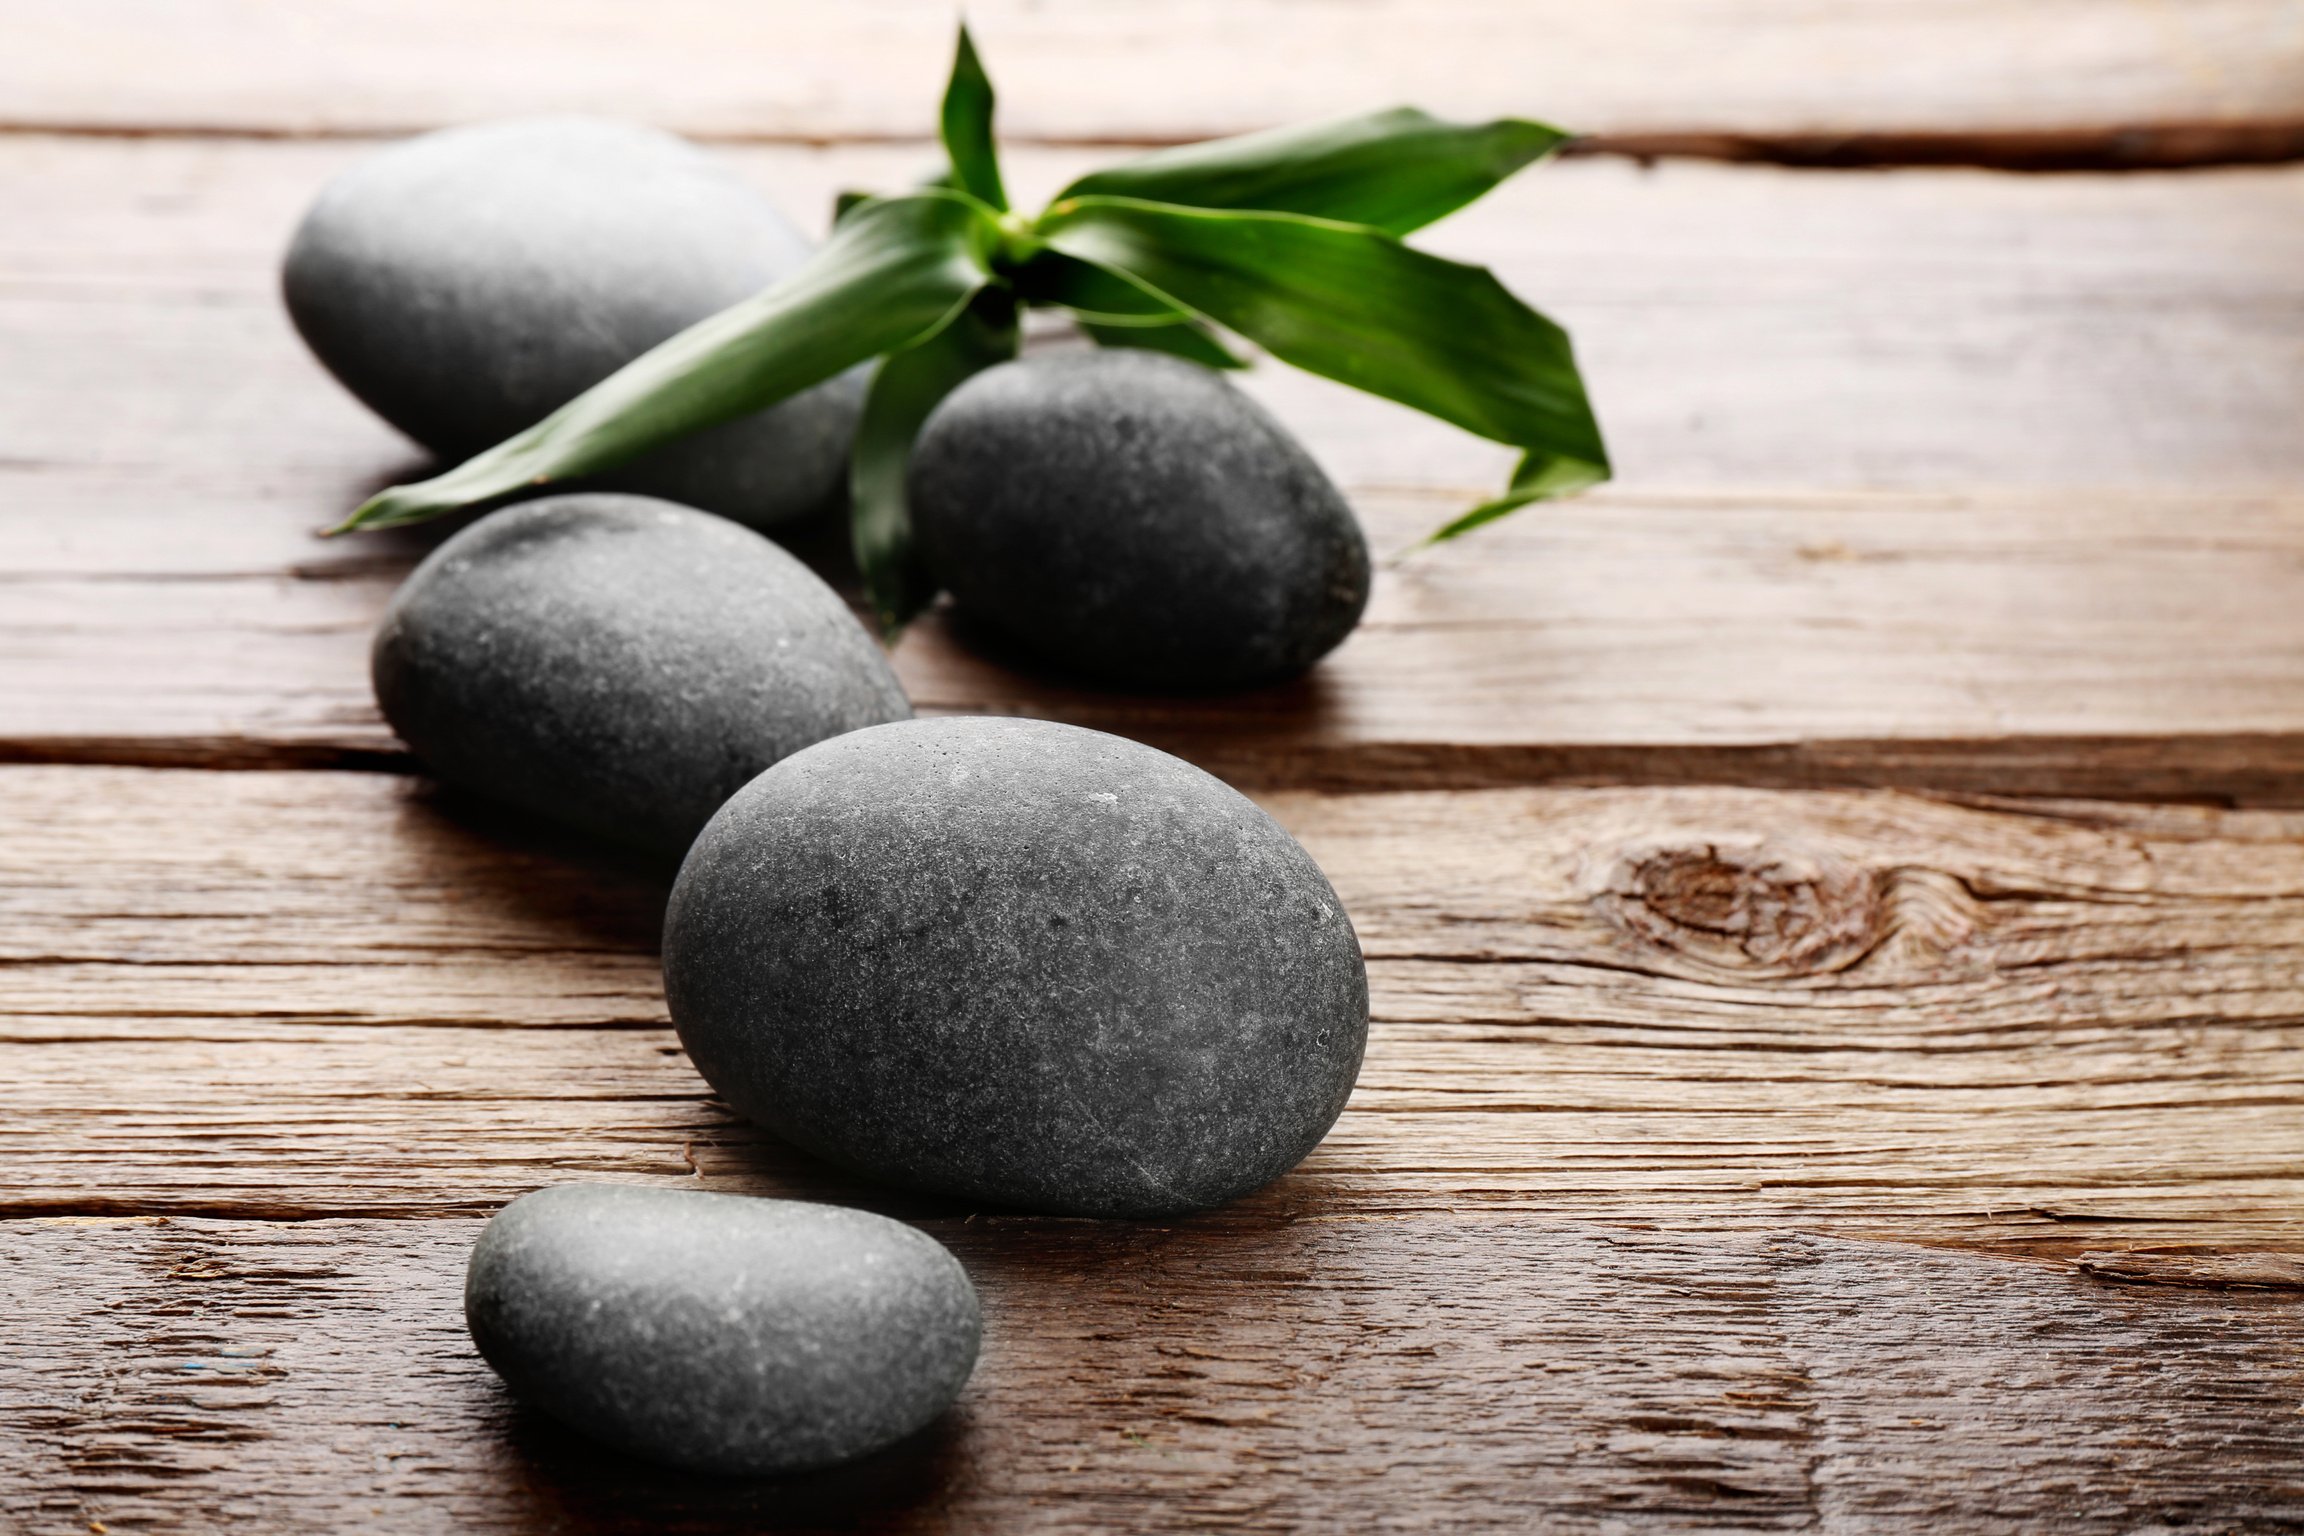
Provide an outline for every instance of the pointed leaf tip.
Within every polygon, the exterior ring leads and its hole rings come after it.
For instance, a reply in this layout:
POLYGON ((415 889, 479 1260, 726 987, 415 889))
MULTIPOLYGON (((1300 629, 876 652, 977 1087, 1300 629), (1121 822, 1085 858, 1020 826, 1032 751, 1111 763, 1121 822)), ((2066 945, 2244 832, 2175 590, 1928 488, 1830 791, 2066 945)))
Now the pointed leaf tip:
POLYGON ((1519 447, 1525 455, 1506 495, 1458 519, 1439 535, 1449 538, 1524 504, 1598 483, 1609 475, 1606 450, 1566 333, 1507 290, 1489 271, 1420 252, 1379 229, 1296 214, 1195 209, 1114 197, 1084 196, 1061 219, 1042 219, 1042 234, 1051 249, 1105 273, 1124 276, 1162 300, 1220 324, 1288 363, 1425 412, 1495 441, 1519 447))
POLYGON ((996 97, 963 18, 959 30, 951 73, 942 103, 940 133, 958 187, 996 210, 1006 212, 1008 205, 998 161, 993 129, 996 97))
POLYGON ((1556 151, 1569 135, 1550 125, 1513 118, 1463 125, 1438 119, 1415 108, 1401 108, 1158 150, 1086 175, 1059 196, 1118 196, 1199 208, 1298 213, 1407 235, 1482 197, 1516 172, 1556 151))

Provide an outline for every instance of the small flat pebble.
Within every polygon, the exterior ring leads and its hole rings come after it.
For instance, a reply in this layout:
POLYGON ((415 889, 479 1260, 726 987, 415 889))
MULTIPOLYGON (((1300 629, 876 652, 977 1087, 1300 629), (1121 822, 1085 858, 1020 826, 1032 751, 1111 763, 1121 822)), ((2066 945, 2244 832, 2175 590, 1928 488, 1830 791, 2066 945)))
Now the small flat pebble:
POLYGON ((909 466, 910 503, 922 553, 964 617, 1054 669, 1126 688, 1203 691, 1267 684, 1304 672, 1356 626, 1370 591, 1367 544, 1345 499, 1295 438, 1217 372, 1145 350, 1106 350, 1027 359, 985 370, 951 393, 923 426, 909 466))
POLYGON ((1281 1176, 1314 1148, 1345 1106, 1364 1051, 1369 1013, 1365 965, 1341 901, 1305 850, 1250 800, 1179 759, 1118 737, 1039 721, 960 717, 883 726, 833 739, 788 758, 733 797, 691 848, 669 905, 663 960, 671 1015, 695 1066, 738 1111, 803 1147, 875 1178, 1017 1207, 1089 1215, 1160 1215, 1219 1205, 1281 1176))
POLYGON ((467 1324, 479 1350, 521 1400, 611 1445, 671 1465, 716 1473, 765 1474, 819 1468, 867 1454, 920 1429, 954 1401, 973 1369, 982 1332, 978 1299, 960 1263, 938 1242, 909 1226, 871 1213, 825 1205, 646 1187, 578 1184, 553 1187, 520 1197, 488 1223, 470 1256, 465 1301, 467 1324))
MULTIPOLYGON (((703 151, 652 127, 586 118, 531 118, 479 124, 433 132, 371 154, 324 188, 297 231, 284 266, 284 293, 291 317, 321 362, 379 415, 452 462, 520 431, 661 341, 787 276, 809 256, 810 244, 770 202, 703 151)), ((839 501, 864 381, 856 372, 760 413, 695 436, 602 477, 598 484, 661 495, 767 528, 796 520, 839 501)))
POLYGON ((376 635, 371 666, 382 712, 429 769, 445 780, 614 840, 678 855, 729 794, 789 753, 845 731, 909 717, 909 704, 881 649, 838 596, 804 564, 760 535, 719 517, 654 499, 603 493, 549 498, 500 510, 457 532, 420 565, 395 596, 376 635))

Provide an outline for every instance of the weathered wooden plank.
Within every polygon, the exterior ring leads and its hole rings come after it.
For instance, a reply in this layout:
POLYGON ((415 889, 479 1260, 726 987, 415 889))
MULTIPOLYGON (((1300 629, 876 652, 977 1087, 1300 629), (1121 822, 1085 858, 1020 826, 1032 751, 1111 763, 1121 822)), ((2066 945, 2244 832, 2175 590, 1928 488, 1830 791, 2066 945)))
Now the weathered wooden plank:
MULTIPOLYGON (((1156 699, 1073 685, 960 639, 941 615, 919 625, 897 650, 898 671, 923 712, 1027 713, 1109 730, 1163 746, 1241 782, 1377 787, 1717 780, 1786 786, 1879 784, 2024 793, 2196 797, 2293 804, 2304 777, 2304 609, 2296 604, 2304 535, 2296 497, 2106 499, 2078 507, 2037 499, 1863 498, 1815 504, 1620 495, 1542 511, 1384 574, 1364 628, 1307 681, 1232 698, 1156 699)), ((310 576, 30 578, 7 584, 0 622, 0 756, 213 765, 398 762, 400 748, 374 712, 366 674, 369 633, 404 565, 395 553, 337 570, 319 550, 310 576)), ((1401 543, 1448 504, 1442 498, 1370 494, 1359 505, 1379 537, 1401 543)))
MULTIPOLYGON (((604 860, 393 777, 0 770, 0 1217, 0 1517, 31 1529, 1400 1528, 2304 1528, 2295 1416, 2304 816, 1669 788, 1267 797, 1337 876, 1369 942, 1379 1018, 1363 1091, 1303 1172, 1219 1217, 1161 1227, 1020 1221, 908 1204, 796 1159, 713 1104, 665 1031, 651 952, 664 872, 604 860), (831 1196, 927 1216, 986 1285, 993 1345, 962 1411, 919 1443, 850 1473, 772 1490, 655 1475, 512 1411, 460 1337, 455 1292, 473 1211, 569 1175, 831 1196), (2064 1267, 1855 1244, 1786 1229, 1993 1243, 2064 1267), (117 1224, 35 1214, 170 1211, 117 1224), (1560 1227, 1563 1213, 1671 1231, 1560 1227)), ((932 624, 899 657, 926 709, 1018 709, 1120 727, 1266 784, 1745 777, 2292 800, 2304 749, 2294 672, 2298 176, 2017 185, 1953 175, 1835 182, 1581 164, 1549 173, 1442 235, 1553 306, 1582 336, 1627 473, 1622 490, 1390 575, 1364 636, 1308 686, 1218 706, 1111 700, 985 666, 932 624)), ((11 208, 0 251, 0 755, 255 763, 393 762, 361 677, 366 626, 424 537, 320 547, 304 531, 411 461, 297 354, 268 291, 287 221, 344 145, 76 141, 0 138, 11 208)), ((1410 94, 1455 111, 1591 108, 1615 148, 1809 161, 2184 162, 2304 153, 2294 0, 1839 8, 1644 0, 1629 8, 1170 5, 1128 18, 1059 1, 976 14, 1027 136, 1168 138, 1410 94)), ((918 133, 950 19, 919 6, 814 15, 675 0, 644 28, 590 0, 539 15, 401 0, 326 24, 240 0, 16 14, 1 0, 0 128, 342 135, 579 101, 739 138, 918 133)), ((1495 478, 1496 453, 1278 372, 1255 385, 1313 439, 1391 545, 1495 478)), ((901 180, 926 151, 896 143, 837 152, 752 151, 743 163, 812 215, 835 184, 901 180)), ((1088 156, 1021 154, 1015 179, 1052 187, 1088 156)))
MULTIPOLYGON (((2293 155, 2304 145, 2304 15, 2292 0, 1972 0, 1958 5, 1901 0, 1817 7, 1790 0, 1634 0, 1598 7, 1561 0, 1176 0, 1121 9, 1087 0, 990 0, 969 17, 1001 86, 1004 124, 1028 139, 1173 141, 1409 100, 1456 114, 1535 113, 1642 148, 1845 162, 1855 157, 2103 164, 2293 155)), ((256 0, 183 0, 164 8, 101 0, 64 7, 14 0, 1 8, 0 122, 16 126, 286 134, 390 132, 515 111, 616 111, 719 137, 824 139, 926 134, 950 49, 951 8, 924 0, 861 7, 671 0, 638 17, 612 0, 523 0, 476 9, 446 0, 394 0, 316 16, 256 0)))
MULTIPOLYGON (((1145 699, 1072 684, 1020 663, 938 615, 908 634, 896 655, 908 689, 923 711, 1025 713, 1115 731, 1179 753, 1237 781, 1343 787, 1712 780, 1767 785, 1880 784, 2044 794, 2205 796, 2294 804, 2304 768, 2304 683, 2287 633, 2299 590, 2298 503, 2282 498, 2047 501, 2016 498, 1688 501, 1623 495, 1547 509, 1386 574, 1361 632, 1305 681, 1226 699, 1145 699)), ((1418 520, 1406 499, 1363 497, 1368 522, 1403 539, 1418 520)))
MULTIPOLYGON (((2187 176, 2024 180, 1952 172, 1830 178, 1740 169, 1566 163, 1528 175, 1430 235, 1436 249, 1490 264, 1576 331, 1625 487, 1650 492, 2293 491, 2304 465, 2292 426, 2304 244, 2304 169, 2187 176), (2176 367, 2171 359, 2209 356, 2217 368, 2176 367)), ((302 535, 376 480, 416 468, 406 447, 330 384, 291 337, 275 295, 277 259, 305 202, 365 146, 32 140, 0 141, 0 162, 21 215, 0 232, 0 332, 11 352, 0 453, 11 507, 55 509, 9 547, 10 569, 79 574, 102 562, 101 529, 168 488, 130 548, 206 573, 277 570, 282 533, 302 535)), ((1249 377, 1350 489, 1415 488, 1469 496, 1489 488, 1509 453, 1384 403, 1270 364, 1249 377)), ((929 158, 926 146, 726 152, 801 218, 820 225, 838 186, 900 184, 929 158)), ((1052 190, 1094 156, 1044 150, 1018 156, 1010 175, 1024 198, 1052 190)))
MULTIPOLYGON (((2044 183, 1937 173, 1857 178, 1576 164, 1550 169, 1443 231, 1451 250, 1492 261, 1576 326, 1625 472, 1622 485, 1576 505, 1536 512, 1384 575, 1368 627, 1307 686, 1239 701, 1181 705, 1073 691, 971 660, 930 624, 899 657, 925 708, 1035 711, 1131 731, 1245 776, 1295 774, 1348 784, 1739 778, 1783 784, 1892 782, 2036 792, 2290 797, 2304 761, 2296 490, 2304 474, 2294 353, 2304 341, 2304 171, 2044 183)), ((304 197, 353 147, 8 140, 0 153, 22 210, 0 239, 0 698, 0 754, 211 763, 372 761, 395 752, 366 698, 365 631, 424 536, 321 543, 309 530, 415 461, 302 356, 272 296, 272 264, 304 197)), ((1397 548, 1502 475, 1501 453, 1415 416, 1273 367, 1255 383, 1351 488, 1380 545, 1397 548)), ((807 211, 842 183, 901 180, 920 149, 746 151, 738 161, 807 211)), ((1017 180, 1053 186, 1084 157, 1051 151, 1019 157, 1017 180)))
MULTIPOLYGON (((2304 815, 2105 805, 1979 808, 1898 795, 1622 789, 1265 797, 1337 881, 1369 953, 1377 1028, 1354 1105, 1313 1161, 1246 1208, 1308 1217, 1491 1209, 2017 1242, 2068 1237, 2074 1222, 2237 1243, 2292 1237, 2304 1156, 2296 1108, 2304 1066, 2304 815)), ((0 771, 0 1018, 11 1112, 0 1125, 0 1208, 20 1212, 195 1211, 283 1216, 474 1210, 560 1176, 610 1176, 882 1202, 887 1197, 780 1149, 714 1104, 664 1028, 652 948, 663 874, 605 862, 387 776, 20 768, 0 771)))
POLYGON ((1170 1227, 1015 1220, 930 1223, 971 1268, 987 1301, 986 1354, 957 1409, 917 1439, 845 1472, 772 1484, 680 1478, 602 1451, 512 1404, 463 1337, 459 1282, 476 1221, 9 1223, 0 1258, 10 1369, 0 1384, 0 1515, 29 1529, 706 1530, 1160 1531, 1225 1529, 1688 1530, 1853 1529, 2286 1530, 2304 1518, 2301 1313, 2293 1295, 2123 1286, 2082 1271, 1831 1239, 1639 1233, 1506 1220, 1427 1218, 1384 1222, 1209 1220, 1170 1227))

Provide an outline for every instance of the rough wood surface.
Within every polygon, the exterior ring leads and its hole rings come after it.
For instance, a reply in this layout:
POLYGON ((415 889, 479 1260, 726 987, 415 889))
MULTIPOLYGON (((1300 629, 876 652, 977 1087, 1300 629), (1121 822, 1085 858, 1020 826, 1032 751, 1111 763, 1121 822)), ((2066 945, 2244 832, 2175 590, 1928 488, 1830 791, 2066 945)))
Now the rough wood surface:
MULTIPOLYGON (((1134 698, 1067 683, 1009 659, 940 614, 908 634, 896 656, 915 703, 925 711, 1027 713, 1118 732, 1174 750, 1238 782, 1356 787, 1715 781, 1785 786, 1870 784, 2040 794, 2194 797, 2295 805, 2304 775, 2304 685, 2296 574, 2304 553, 2304 498, 1875 497, 1804 500, 1642 497, 1629 492, 1539 511, 1384 574, 1362 630, 1307 680, 1260 694, 1200 700, 1134 698)), ((1361 510, 1378 535, 1404 540, 1446 504, 1434 497, 1363 496, 1361 510)))
MULTIPOLYGON (((2041 182, 1937 172, 1861 178, 1579 163, 1546 169, 1439 232, 1448 250, 1491 261, 1576 328, 1624 471, 1621 485, 1581 503, 1537 511, 1384 575, 1369 626, 1305 687, 1239 701, 1182 705, 1103 698, 985 664, 927 625, 899 660, 926 707, 1035 711, 1139 733, 1238 776, 1358 784, 1734 779, 1777 784, 1898 783, 2026 792, 2291 798, 2304 762, 2303 610, 2291 598, 2304 454, 2296 357, 2304 327, 2304 170, 2041 182)), ((424 537, 320 543, 309 530, 417 461, 305 358, 278 311, 272 267, 302 202, 357 146, 0 139, 0 165, 23 213, 0 230, 0 756, 231 764, 377 762, 396 753, 367 700, 366 630, 424 537)), ((1254 383, 1353 491, 1381 546, 1398 547, 1501 478, 1504 454, 1398 409, 1269 366, 1254 383)), ((738 162, 802 211, 820 215, 836 185, 901 181, 922 149, 746 150, 738 162)), ((1042 150, 1011 167, 1019 185, 1051 188, 1089 157, 1042 150)))
MULTIPOLYGON (((2026 1243, 2110 1230, 2131 1239, 2286 1243, 2304 1190, 2304 815, 2097 804, 1960 806, 1904 795, 1622 789, 1264 797, 1337 882, 1369 953, 1377 1028, 1353 1108, 1310 1163, 1244 1207, 1267 1214, 1354 1216, 1484 1209, 2026 1243)), ((652 949, 662 873, 601 862, 390 777, 17 767, 0 771, 0 1014, 13 1089, 0 1136, 0 1212, 103 1214, 159 1210, 279 1217, 472 1211, 563 1176, 604 1176, 885 1200, 742 1127, 713 1102, 665 1029, 652 949)))
MULTIPOLYGON (((1219 1215, 1166 1225, 1033 1221, 870 1190, 738 1123, 705 1092, 666 1026, 653 953, 667 871, 603 856, 395 773, 149 771, 86 763, 407 767, 366 696, 366 629, 431 532, 323 545, 308 530, 418 462, 301 355, 272 292, 277 251, 311 190, 376 135, 478 116, 580 106, 749 143, 735 161, 812 224, 837 188, 910 179, 950 39, 948 6, 393 0, 318 10, 252 0, 0 4, 0 762, 0 981, 0 1530, 136 1530, 2304 1530, 2304 810, 2304 712, 2303 168, 2040 181, 1943 171, 1850 177, 1587 157, 1542 172, 1432 235, 1436 249, 1489 263, 1575 330, 1624 474, 1616 488, 1387 572, 1363 633, 1305 685, 1229 702, 1110 699, 1007 668, 933 619, 897 655, 924 709, 1045 713, 1167 744, 1250 784, 1336 878, 1369 951, 1377 1023, 1352 1108, 1302 1170, 1219 1215), (843 1199, 924 1222, 971 1265, 989 1304, 986 1362, 957 1411, 916 1442, 839 1475, 768 1485, 697 1482, 626 1463, 513 1408, 462 1337, 457 1287, 477 1217, 513 1194, 570 1176, 843 1199)), ((1412 98, 1454 114, 1535 110, 1599 134, 1584 150, 1819 164, 2183 165, 2304 158, 2304 2, 2131 0, 1434 0, 983 0, 970 13, 1003 88, 1014 186, 1045 193, 1107 150, 1412 98)), ((1348 486, 1381 546, 1396 547, 1497 481, 1505 455, 1407 414, 1271 367, 1251 381, 1348 486)))
MULTIPOLYGON (((2294 0, 1882 0, 1819 6, 1786 0, 1171 0, 1118 7, 1101 0, 983 0, 968 15, 1001 89, 1006 130, 1036 139, 1170 141, 1409 101, 1461 115, 1511 113, 1549 117, 1634 150, 1754 155, 1831 163, 1914 160, 2125 165, 2304 154, 2304 12, 2294 0)), ((263 1, 10 0, 0 7, 0 124, 105 131, 363 135, 527 110, 613 111, 719 137, 825 139, 924 135, 949 56, 953 11, 938 0, 884 0, 868 5, 661 0, 641 15, 616 0, 396 0, 318 10, 263 1)))
POLYGON ((32 1530, 916 1530, 981 1532, 1263 1530, 2293 1530, 2304 1517, 2304 1316, 2293 1293, 2180 1291, 2122 1284, 2085 1271, 1819 1238, 1688 1236, 1421 1216, 1386 1222, 1224 1219, 1173 1226, 1003 1220, 930 1224, 973 1270, 987 1302, 986 1355, 958 1407, 916 1439, 842 1473, 766 1486, 674 1477, 605 1453, 514 1407, 462 1336, 459 1289, 475 1222, 17 1222, 0 1257, 13 1367, 0 1381, 0 1516, 32 1530))

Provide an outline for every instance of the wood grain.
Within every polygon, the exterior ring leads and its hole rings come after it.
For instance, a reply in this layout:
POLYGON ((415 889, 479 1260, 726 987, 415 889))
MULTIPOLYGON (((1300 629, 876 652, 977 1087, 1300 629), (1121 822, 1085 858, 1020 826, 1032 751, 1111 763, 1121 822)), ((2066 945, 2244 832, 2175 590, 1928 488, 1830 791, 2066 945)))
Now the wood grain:
POLYGON ((1532 1222, 1425 1217, 1387 1222, 1216 1220, 1172 1227, 1009 1220, 929 1224, 967 1262, 986 1298, 986 1354, 957 1408, 918 1438, 844 1472, 767 1484, 679 1478, 601 1451, 512 1404, 463 1337, 460 1276, 477 1222, 11 1222, 0 1265, 14 1368, 0 1382, 0 1515, 28 1529, 1181 1531, 1188 1530, 1722 1530, 2293 1530, 2304 1444, 2304 1316, 2290 1295, 2130 1287, 2081 1271, 1830 1239, 1635 1233, 1532 1222))
MULTIPOLYGON (((869 1188, 739 1123, 705 1091, 666 1025, 654 954, 667 875, 393 774, 0 766, 0 1530, 139 1530, 2303 1530, 2304 818, 2304 452, 2304 168, 2029 181, 1946 171, 1842 177, 1640 160, 1692 156, 1793 165, 2188 166, 2304 159, 2304 4, 2296 0, 1631 0, 1600 8, 1543 0, 983 0, 970 14, 1003 87, 1012 185, 1039 196, 1110 151, 1412 98, 1457 115, 1540 111, 1594 137, 1432 238, 1494 267, 1575 330, 1624 475, 1609 491, 1388 571, 1363 632, 1304 685, 1236 700, 1114 699, 1010 667, 939 615, 896 658, 922 708, 1047 714, 1154 740, 1250 784, 1336 878, 1368 949, 1377 1021, 1347 1115, 1302 1170, 1219 1214, 1159 1225, 1025 1219, 869 1188), (515 1193, 572 1177, 839 1199, 920 1221, 962 1255, 987 1297, 988 1353, 960 1408, 916 1441, 840 1474, 763 1485, 682 1479, 608 1455, 512 1405, 463 1338, 457 1289, 478 1218, 515 1193)), ((390 0, 320 11, 253 0, 0 5, 0 760, 408 769, 367 699, 364 642, 386 594, 439 530, 329 546, 309 531, 419 461, 302 356, 273 296, 276 257, 304 200, 371 137, 509 111, 617 111, 733 142, 735 164, 819 228, 832 191, 916 174, 952 22, 945 6, 390 0)), ((1500 451, 1270 367, 1249 381, 1347 485, 1380 547, 1402 545, 1501 477, 1500 451)))
MULTIPOLYGON (((1385 574, 1366 629, 1304 687, 1226 702, 1115 700, 986 663, 927 625, 898 657, 924 708, 1037 712, 1140 734, 1240 777, 1369 785, 1737 779, 1778 785, 1900 783, 1956 789, 2292 800, 2304 759, 2297 484, 2304 482, 2297 357, 2304 331, 2304 170, 2037 183, 1946 173, 1841 179, 1679 166, 1650 173, 1590 162, 1553 167, 1441 231, 1449 250, 1493 262, 1577 329, 1624 472, 1620 485, 1577 504, 1535 512, 1385 574)), ((305 358, 277 309, 272 264, 303 201, 353 147, 12 139, 0 153, 26 214, 0 232, 0 717, 0 755, 26 760, 376 765, 397 755, 366 694, 366 631, 427 534, 324 544, 310 530, 418 461, 305 358)), ((1253 383, 1351 489, 1381 548, 1401 546, 1501 478, 1503 454, 1409 413, 1270 366, 1253 383)), ((900 181, 924 152, 749 150, 737 162, 801 210, 821 210, 835 185, 900 181)), ((1020 185, 1053 187, 1088 157, 1044 150, 1011 167, 1020 185)))
MULTIPOLYGON (((2294 805, 2304 773, 2304 683, 2289 630, 2304 581, 2303 503, 2287 498, 2090 498, 2085 506, 2036 498, 1674 499, 1623 493, 1540 511, 1384 574, 1361 630, 1306 680, 1266 692, 1215 699, 1136 698, 1065 682, 938 615, 909 633, 896 655, 908 690, 923 712, 1025 713, 1118 732, 1181 754, 1237 782, 1365 787, 1715 781, 1783 786, 1868 784, 2034 794, 2193 797, 2294 805)), ((1404 540, 1441 502, 1371 494, 1359 502, 1372 529, 1404 540)))
MULTIPOLYGON (((1376 1029, 1353 1107, 1312 1161, 1245 1208, 1305 1217, 1504 1210, 2000 1242, 2061 1242, 2077 1230, 2241 1244, 2292 1240, 2304 1159, 2297 1109, 2304 1057, 2304 815, 2105 805, 1957 806, 1907 795, 1622 789, 1264 797, 1336 880, 1369 953, 1376 1029)), ((18 767, 0 772, 0 1007, 12 1111, 0 1128, 0 1208, 20 1214, 180 1211, 283 1217, 471 1211, 564 1176, 608 1176, 884 1203, 888 1197, 782 1149, 713 1103, 664 1025, 652 947, 662 872, 611 864, 395 777, 18 767)))
MULTIPOLYGON (((1833 163, 1906 159, 2114 165, 2295 155, 2304 150, 2304 13, 2293 0, 1880 0, 1817 7, 1792 0, 1358 0, 1170 0, 1121 8, 1094 0, 987 0, 968 14, 1000 89, 1003 126, 1023 139, 1167 142, 1409 101, 1461 115, 1539 114, 1638 151, 1756 154, 1833 163)), ((519 111, 613 111, 716 137, 821 140, 925 135, 951 49, 952 8, 925 0, 839 6, 664 0, 640 15, 612 0, 393 0, 317 13, 258 0, 182 0, 162 8, 125 0, 0 4, 0 121, 16 127, 311 135, 387 133, 519 111)))

